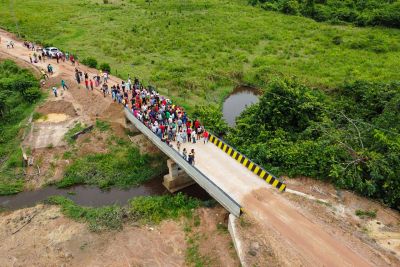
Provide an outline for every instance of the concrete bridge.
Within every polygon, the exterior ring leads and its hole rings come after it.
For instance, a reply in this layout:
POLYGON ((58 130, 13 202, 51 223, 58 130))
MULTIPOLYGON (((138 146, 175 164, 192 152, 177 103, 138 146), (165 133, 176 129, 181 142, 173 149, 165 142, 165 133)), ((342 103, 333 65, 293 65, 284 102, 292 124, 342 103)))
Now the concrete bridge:
MULTIPOLYGON (((196 158, 195 166, 190 165, 175 148, 170 147, 159 139, 155 134, 133 115, 129 109, 125 108, 126 118, 140 131, 145 135, 172 160, 178 165, 169 161, 170 176, 178 175, 181 169, 186 173, 232 214, 238 217, 244 211, 256 220, 264 227, 278 233, 285 241, 286 245, 293 249, 298 258, 302 258, 312 266, 372 266, 338 238, 329 234, 322 226, 311 221, 296 209, 284 196, 283 192, 286 188, 285 184, 237 151, 214 136, 210 136, 210 142, 206 144, 202 142, 182 144, 181 149, 185 148, 189 151, 194 147, 196 158)), ((189 181, 184 178, 174 186, 183 185, 189 181)))
POLYGON ((239 152, 215 136, 211 135, 208 143, 198 142, 196 144, 188 143, 180 145, 189 151, 194 147, 196 155, 196 161, 195 166, 189 164, 175 148, 169 146, 165 143, 140 121, 132 113, 128 108, 125 108, 125 114, 127 119, 139 130, 144 134, 162 151, 170 158, 168 165, 170 173, 164 179, 164 185, 172 192, 176 191, 191 184, 195 181, 232 214, 238 217, 242 211, 241 198, 243 194, 240 189, 245 184, 251 184, 253 180, 263 179, 262 184, 267 183, 281 191, 285 191, 286 185, 271 174, 239 152), (181 170, 193 179, 193 180, 188 180, 181 170))

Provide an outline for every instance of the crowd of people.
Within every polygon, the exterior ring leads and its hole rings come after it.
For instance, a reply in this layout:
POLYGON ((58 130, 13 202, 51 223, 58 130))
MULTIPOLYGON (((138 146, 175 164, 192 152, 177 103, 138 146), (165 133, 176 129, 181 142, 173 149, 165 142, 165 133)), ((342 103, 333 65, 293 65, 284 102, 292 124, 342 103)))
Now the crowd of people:
MULTIPOLYGON (((197 119, 193 120, 189 119, 183 107, 173 104, 171 100, 160 95, 152 88, 144 88, 136 78, 132 88, 125 89, 130 92, 122 91, 124 98, 122 104, 130 108, 134 116, 138 119, 164 142, 168 145, 175 141, 178 152, 180 153, 181 144, 188 142, 190 143, 203 142, 205 145, 208 141, 209 133, 200 123, 197 119), (131 94, 130 103, 127 102, 129 93, 131 94)), ((191 164, 194 165, 195 161, 195 152, 193 148, 189 152, 184 148, 181 155, 191 164)), ((117 96, 119 92, 117 84, 115 91, 117 96)))
MULTIPOLYGON (((200 123, 198 119, 192 120, 189 119, 187 114, 183 107, 176 105, 169 99, 160 95, 155 89, 151 87, 145 88, 141 82, 136 78, 132 81, 129 75, 128 81, 123 81, 119 84, 109 86, 109 73, 105 71, 100 71, 91 78, 87 72, 83 72, 76 67, 75 70, 74 78, 78 84, 84 83, 87 90, 94 90, 95 87, 100 89, 104 97, 110 96, 113 101, 118 103, 131 110, 132 114, 138 119, 165 143, 172 147, 172 143, 176 142, 176 148, 183 158, 193 165, 195 162, 195 152, 193 148, 189 151, 185 148, 181 151, 182 144, 189 143, 195 144, 196 142, 208 143, 209 133, 200 123)), ((63 61, 70 61, 74 66, 76 62, 73 55, 66 53, 55 58, 58 64, 60 59, 63 61)), ((33 59, 30 54, 31 63, 41 61, 45 62, 46 55, 34 53, 33 59)), ((24 42, 24 46, 33 51, 37 51, 34 43, 24 42)), ((65 80, 61 80, 61 86, 63 90, 68 89, 68 87, 65 80)), ((48 74, 53 74, 53 66, 49 63, 47 67, 48 74)), ((55 86, 51 88, 56 98, 58 94, 55 86)), ((44 78, 49 76, 43 72, 44 78)))
MULTIPOLYGON (((183 107, 173 104, 171 100, 162 96, 152 87, 145 88, 136 77, 132 83, 130 76, 127 81, 122 81, 121 84, 112 85, 109 89, 107 75, 97 82, 102 84, 101 86, 104 97, 110 95, 113 101, 118 103, 131 110, 132 114, 164 142, 168 145, 172 147, 172 142, 176 142, 176 148, 183 158, 193 165, 195 162, 195 152, 193 148, 188 151, 184 147, 181 153, 181 146, 185 143, 190 143, 194 144, 198 142, 208 143, 209 132, 203 127, 197 119, 193 120, 189 119, 186 112, 183 107)), ((97 78, 102 77, 97 74, 97 78)))

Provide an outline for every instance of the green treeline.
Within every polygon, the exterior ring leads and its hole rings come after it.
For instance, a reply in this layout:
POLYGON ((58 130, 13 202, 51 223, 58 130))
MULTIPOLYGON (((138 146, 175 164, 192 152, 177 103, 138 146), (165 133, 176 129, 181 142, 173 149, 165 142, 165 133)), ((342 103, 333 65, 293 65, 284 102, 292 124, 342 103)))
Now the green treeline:
POLYGON ((268 84, 259 102, 245 110, 237 120, 236 127, 229 130, 225 137, 231 144, 255 161, 277 175, 306 176, 330 181, 339 187, 354 190, 362 195, 379 199, 393 207, 400 209, 400 82, 386 84, 359 81, 345 84, 335 91, 328 93, 312 89, 293 80, 278 79, 268 84))
POLYGON ((400 2, 397 0, 249 0, 250 5, 260 5, 264 10, 279 11, 286 14, 299 15, 312 18, 317 21, 327 21, 333 23, 353 23, 358 26, 383 26, 387 27, 400 28, 400 2))
POLYGON ((21 151, 19 148, 20 143, 19 136, 21 136, 21 130, 23 126, 23 120, 27 118, 34 108, 34 103, 38 101, 42 96, 39 86, 39 82, 28 70, 19 68, 14 62, 6 60, 0 63, 0 195, 16 193, 22 191, 23 187, 24 176, 22 172, 21 151))

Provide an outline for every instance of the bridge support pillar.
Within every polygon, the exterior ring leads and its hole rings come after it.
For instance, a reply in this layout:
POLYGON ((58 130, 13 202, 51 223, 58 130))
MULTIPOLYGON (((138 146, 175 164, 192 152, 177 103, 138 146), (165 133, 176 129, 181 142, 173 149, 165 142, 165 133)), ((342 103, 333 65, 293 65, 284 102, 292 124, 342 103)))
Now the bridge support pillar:
POLYGON ((164 176, 163 185, 172 193, 191 185, 195 183, 195 181, 181 169, 180 169, 179 165, 174 162, 173 160, 169 159, 167 161, 167 165, 169 169, 169 173, 164 176))

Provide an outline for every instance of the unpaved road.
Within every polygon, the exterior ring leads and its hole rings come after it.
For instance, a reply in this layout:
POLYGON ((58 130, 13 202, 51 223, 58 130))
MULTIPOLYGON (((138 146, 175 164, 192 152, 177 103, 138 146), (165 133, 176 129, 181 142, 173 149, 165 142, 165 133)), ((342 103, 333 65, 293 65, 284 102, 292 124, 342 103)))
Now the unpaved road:
MULTIPOLYGON (((188 148, 196 148, 196 166, 225 191, 240 203, 248 215, 262 225, 265 232, 273 233, 282 243, 282 251, 288 258, 285 265, 322 266, 382 266, 388 263, 375 255, 379 255, 373 247, 366 244, 354 246, 354 240, 351 236, 333 235, 333 231, 328 231, 327 225, 322 225, 311 220, 306 211, 301 210, 293 205, 286 199, 285 194, 280 194, 274 189, 269 188, 267 184, 212 144, 204 145, 200 143, 194 145, 187 145, 188 148)), ((10 54, 22 60, 29 61, 29 50, 22 46, 22 43, 14 39, 15 49, 6 49, 5 41, 13 37, 6 32, 0 31, 1 40, 0 51, 10 54)), ((58 64, 52 59, 51 64, 55 67, 55 76, 60 75, 73 77, 75 67, 68 62, 58 64)), ((80 70, 93 74, 97 71, 79 65, 80 70)), ((42 68, 46 68, 48 62, 35 64, 42 68)), ((111 81, 120 80, 111 76, 111 81)), ((95 94, 101 94, 97 90, 95 94)))

